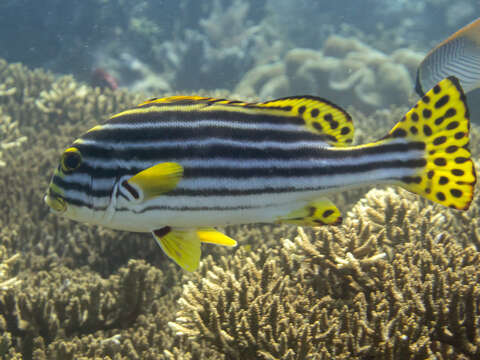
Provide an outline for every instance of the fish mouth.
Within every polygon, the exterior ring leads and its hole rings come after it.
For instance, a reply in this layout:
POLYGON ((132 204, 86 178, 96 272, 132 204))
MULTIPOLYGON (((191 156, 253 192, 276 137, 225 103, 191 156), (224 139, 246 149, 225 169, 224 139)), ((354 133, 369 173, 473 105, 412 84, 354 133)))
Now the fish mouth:
POLYGON ((63 198, 56 196, 52 195, 50 192, 45 195, 44 200, 45 202, 50 208, 54 213, 64 213, 67 209, 67 205, 64 200, 63 198))

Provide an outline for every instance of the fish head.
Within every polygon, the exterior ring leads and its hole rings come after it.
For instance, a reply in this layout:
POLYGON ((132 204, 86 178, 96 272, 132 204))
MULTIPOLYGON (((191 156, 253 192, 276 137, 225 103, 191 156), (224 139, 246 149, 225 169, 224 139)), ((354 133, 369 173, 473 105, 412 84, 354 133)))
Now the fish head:
POLYGON ((78 221, 85 222, 92 222, 95 218, 94 203, 92 195, 92 177, 83 158, 81 150, 78 146, 73 145, 65 150, 61 156, 59 164, 52 177, 44 198, 45 203, 48 205, 52 213, 78 221))

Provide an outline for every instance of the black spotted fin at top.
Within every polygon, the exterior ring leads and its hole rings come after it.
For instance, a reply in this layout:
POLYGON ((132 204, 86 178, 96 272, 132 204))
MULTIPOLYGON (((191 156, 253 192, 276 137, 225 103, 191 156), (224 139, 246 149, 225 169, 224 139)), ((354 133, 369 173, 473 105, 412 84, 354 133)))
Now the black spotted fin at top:
POLYGON ((240 101, 196 96, 173 96, 165 98, 152 99, 138 105, 136 109, 123 112, 115 116, 119 116, 142 109, 146 111, 150 109, 157 111, 169 111, 173 108, 177 111, 188 111, 211 112, 217 111, 258 115, 264 114, 284 118, 302 118, 308 131, 318 134, 320 139, 332 146, 340 147, 349 145, 353 142, 354 128, 351 116, 339 107, 326 100, 312 96, 295 96, 257 103, 252 103, 240 101))
POLYGON ((334 146, 347 146, 353 142, 354 128, 352 120, 349 114, 339 107, 324 99, 311 96, 294 96, 265 102, 257 104, 259 107, 274 108, 282 108, 289 112, 291 116, 295 116, 302 117, 305 122, 306 127, 312 132, 320 135, 327 144, 334 146))
POLYGON ((476 181, 475 169, 469 148, 469 113, 464 93, 456 77, 448 77, 437 84, 419 101, 391 131, 384 139, 386 141, 394 139, 404 138, 409 141, 424 148, 424 167, 420 169, 417 175, 403 179, 402 186, 409 190, 441 204, 459 210, 467 210, 472 200, 474 188, 476 181))

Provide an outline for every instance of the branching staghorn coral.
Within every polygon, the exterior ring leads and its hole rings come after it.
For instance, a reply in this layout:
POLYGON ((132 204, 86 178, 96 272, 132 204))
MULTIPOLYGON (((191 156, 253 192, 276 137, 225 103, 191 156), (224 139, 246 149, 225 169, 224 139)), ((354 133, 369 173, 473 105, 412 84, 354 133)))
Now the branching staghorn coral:
MULTIPOLYGON (((373 191, 350 210, 352 201, 360 196, 359 190, 351 196, 335 196, 335 203, 349 208, 351 213, 344 211, 344 226, 298 230, 294 227, 272 225, 227 227, 227 233, 240 241, 236 250, 204 247, 213 256, 204 261, 199 273, 185 276, 170 262, 164 262, 162 253, 148 236, 130 234, 77 224, 64 219, 49 216, 42 202, 47 178, 61 151, 78 132, 101 120, 105 111, 116 111, 135 102, 134 96, 114 92, 95 100, 98 91, 42 73, 48 81, 42 90, 40 76, 12 64, 2 71, 0 62, 0 73, 18 76, 7 88, 23 89, 24 103, 16 100, 17 92, 0 98, 3 113, 11 117, 29 140, 14 154, 5 154, 6 165, 0 173, 0 207, 9 210, 0 213, 0 242, 9 254, 22 253, 16 260, 14 274, 23 281, 0 295, 0 357, 11 359, 29 358, 42 359, 112 358, 119 359, 234 359, 236 352, 255 358, 372 359, 465 359, 478 357, 478 249, 478 226, 473 222, 478 212, 478 196, 469 213, 460 215, 398 190, 373 191), (130 257, 144 258, 162 270, 140 261, 127 262, 130 257), (177 300, 187 279, 193 281, 186 286, 180 304, 177 300), (45 113, 35 103, 36 99, 49 109, 45 113), (173 338, 173 329, 185 334, 173 338), (84 113, 71 110, 84 107, 84 113), (92 308, 96 298, 100 306, 92 308)), ((383 135, 400 110, 394 108, 391 114, 384 111, 374 118, 356 121, 360 137, 383 135)))
POLYGON ((108 114, 140 102, 140 97, 121 91, 113 92, 109 90, 92 89, 73 80, 71 76, 56 78, 50 73, 39 70, 29 70, 21 64, 8 64, 0 58, 0 85, 9 91, 9 96, 0 96, 0 105, 2 109, 2 113, 8 116, 17 123, 21 133, 31 139, 30 133, 37 134, 41 129, 49 130, 53 133, 58 134, 58 125, 82 123, 84 127, 102 121, 108 114), (15 89, 14 93, 11 89, 15 89))
MULTIPOLYGON (((20 255, 18 253, 12 256, 8 256, 5 246, 0 246, 0 299, 3 297, 4 293, 20 285, 21 281, 17 277, 11 276, 12 268, 15 262, 19 259, 20 255)), ((5 331, 7 327, 5 315, 6 315, 8 319, 8 315, 4 314, 0 314, 0 357, 4 358, 9 351, 9 349, 12 345, 12 337, 10 333, 5 331)))
POLYGON ((20 280, 15 277, 11 276, 11 269, 13 265, 19 258, 21 254, 16 254, 9 257, 7 251, 4 246, 0 246, 0 292, 3 292, 9 289, 20 284, 20 280))
POLYGON ((241 249, 234 260, 222 256, 219 261, 205 260, 197 277, 184 288, 176 321, 170 324, 180 337, 195 342, 205 342, 228 358, 252 357, 270 359, 290 358, 401 359, 422 359, 434 356, 441 359, 472 358, 479 356, 480 302, 480 253, 472 246, 464 247, 455 241, 446 231, 448 223, 443 225, 430 207, 424 208, 414 200, 404 201, 394 192, 388 190, 367 195, 366 199, 355 206, 351 213, 363 213, 359 220, 349 217, 344 226, 337 229, 323 228, 316 233, 307 235, 301 228, 294 242, 285 239, 282 247, 263 247, 252 253, 241 249), (391 230, 380 231, 376 224, 381 224, 391 230))
MULTIPOLYGON (((15 350, 25 355, 35 352, 46 354, 48 358, 74 359, 76 352, 67 357, 71 345, 66 347, 65 339, 86 339, 91 338, 81 346, 87 352, 91 349, 97 349, 114 355, 117 351, 126 355, 126 347, 135 345, 137 354, 142 352, 141 342, 151 342, 155 339, 142 339, 143 336, 152 337, 154 333, 143 335, 139 332, 128 335, 122 330, 136 325, 141 328, 148 328, 148 322, 144 315, 147 310, 149 315, 157 313, 161 304, 154 302, 168 295, 172 284, 171 279, 159 270, 140 261, 132 260, 129 264, 107 279, 100 278, 97 274, 78 269, 74 271, 61 267, 49 272, 42 271, 24 278, 21 284, 0 295, 0 318, 6 319, 1 330, 9 333, 11 338, 16 340, 15 350), (104 333, 101 340, 92 341, 91 334, 100 331, 104 333)), ((159 349, 156 354, 163 351, 159 349)), ((156 322, 161 321, 161 316, 156 322)))
POLYGON ((21 147, 23 143, 27 141, 27 137, 21 135, 18 129, 18 123, 13 121, 11 117, 7 115, 3 114, 2 108, 0 105, 0 168, 6 166, 6 162, 2 160, 3 153, 21 147))
POLYGON ((323 318, 321 313, 308 313, 314 306, 313 294, 300 282, 294 284, 295 274, 291 277, 287 274, 294 274, 299 267, 298 261, 290 259, 286 251, 280 256, 284 263, 279 259, 270 258, 266 247, 262 246, 256 253, 249 253, 244 250, 239 251, 236 258, 229 263, 226 256, 221 258, 221 266, 215 265, 211 257, 203 262, 196 281, 187 283, 184 287, 183 295, 180 301, 181 310, 175 322, 169 324, 178 334, 197 342, 204 341, 229 359, 257 358, 272 359, 284 357, 295 359, 303 359, 313 354, 313 343, 307 342, 313 338, 334 337, 333 324, 329 324, 328 329, 321 329, 324 324, 326 309, 322 309, 323 318))

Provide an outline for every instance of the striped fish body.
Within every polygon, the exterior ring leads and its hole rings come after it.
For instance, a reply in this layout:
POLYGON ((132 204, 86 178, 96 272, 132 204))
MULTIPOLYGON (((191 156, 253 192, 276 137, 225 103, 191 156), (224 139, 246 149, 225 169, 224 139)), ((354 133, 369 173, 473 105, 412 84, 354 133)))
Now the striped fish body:
MULTIPOLYGON (((424 151, 410 147, 403 139, 387 144, 379 144, 375 146, 335 148, 327 144, 328 138, 309 130, 302 117, 291 116, 292 111, 287 105, 264 108, 258 107, 221 106, 209 99, 195 100, 185 99, 180 107, 177 100, 173 104, 152 102, 118 114, 107 123, 84 134, 74 145, 82 155, 83 162, 77 173, 82 179, 74 183, 83 185, 76 194, 80 205, 89 208, 96 223, 123 230, 149 232, 161 225, 176 227, 195 227, 275 221, 326 193, 366 183, 378 183, 414 174, 424 151), (183 178, 172 191, 142 202, 136 202, 129 191, 122 183, 136 174, 157 164, 177 162, 183 169, 183 178), (84 193, 93 203, 81 203, 84 193)), ((332 116, 332 122, 346 120, 344 135, 352 134, 351 121, 341 110, 327 104, 328 113, 322 114, 323 118, 332 116)), ((314 99, 303 99, 297 103, 308 106, 320 100, 314 99)), ((283 99, 284 103, 295 99, 283 99)))
POLYGON ((467 208, 471 200, 475 175, 468 148, 468 114, 462 90, 454 78, 442 82, 423 99, 382 139, 371 144, 352 146, 353 126, 350 116, 333 104, 316 97, 290 97, 262 103, 251 103, 199 97, 174 97, 151 100, 113 116, 106 124, 94 127, 74 142, 65 152, 47 193, 46 202, 53 210, 73 219, 102 225, 116 229, 152 233, 167 254, 186 269, 193 270, 198 264, 199 250, 191 254, 202 241, 232 246, 233 240, 215 231, 214 226, 248 223, 272 222, 314 226, 340 223, 340 211, 323 195, 363 184, 395 183, 444 205, 460 209, 467 208), (440 116, 445 117, 441 124, 433 121, 440 116))

